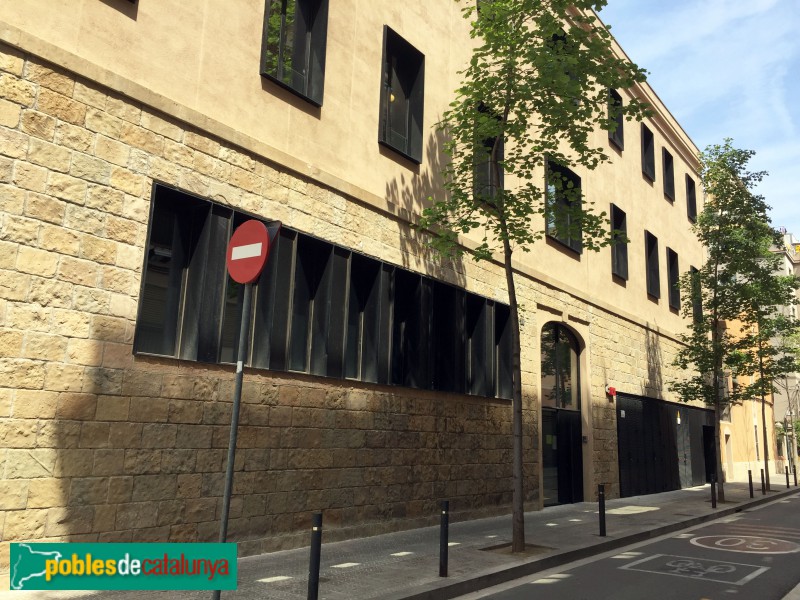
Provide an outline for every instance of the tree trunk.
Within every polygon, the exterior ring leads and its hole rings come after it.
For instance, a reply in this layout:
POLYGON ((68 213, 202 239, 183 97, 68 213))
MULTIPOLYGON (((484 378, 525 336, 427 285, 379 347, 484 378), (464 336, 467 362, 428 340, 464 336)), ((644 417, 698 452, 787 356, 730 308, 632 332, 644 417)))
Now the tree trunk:
POLYGON ((725 502, 724 487, 721 453, 720 426, 722 409, 722 393, 720 384, 722 377, 722 360, 720 348, 722 334, 721 330, 722 326, 715 313, 714 322, 714 326, 712 332, 712 347, 715 352, 713 381, 714 385, 715 400, 714 405, 714 440, 715 466, 717 485, 717 492, 718 498, 721 503, 725 502))
POLYGON ((522 403, 521 372, 520 331, 518 307, 516 296, 512 265, 512 250, 508 240, 504 239, 503 243, 504 251, 504 262, 509 298, 512 340, 512 420, 513 442, 513 486, 512 509, 512 553, 525 551, 523 471, 522 403))
POLYGON ((721 455, 720 427, 722 407, 719 398, 715 405, 714 417, 715 421, 714 427, 715 453, 715 469, 717 473, 717 496, 720 503, 724 503, 725 501, 723 474, 722 468, 721 455))

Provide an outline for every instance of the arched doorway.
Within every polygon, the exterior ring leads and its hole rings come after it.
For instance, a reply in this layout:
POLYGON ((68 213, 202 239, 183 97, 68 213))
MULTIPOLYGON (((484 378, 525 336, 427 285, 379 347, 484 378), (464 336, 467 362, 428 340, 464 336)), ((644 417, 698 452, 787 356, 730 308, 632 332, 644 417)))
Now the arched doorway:
POLYGON ((580 377, 579 366, 579 347, 576 337, 563 325, 556 323, 547 323, 543 328, 541 338, 541 377, 543 490, 545 506, 583 501, 583 476, 580 377))

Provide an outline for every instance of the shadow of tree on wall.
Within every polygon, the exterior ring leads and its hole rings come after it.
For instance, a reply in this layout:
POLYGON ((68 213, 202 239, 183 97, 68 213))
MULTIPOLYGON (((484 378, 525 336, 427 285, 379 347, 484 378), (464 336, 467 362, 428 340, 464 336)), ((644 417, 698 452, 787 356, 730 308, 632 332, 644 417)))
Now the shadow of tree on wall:
POLYGON ((643 382, 642 389, 643 395, 655 398, 664 398, 663 387, 664 383, 662 370, 663 360, 659 336, 652 330, 646 328, 645 335, 645 350, 647 365, 647 379, 643 382))
MULTIPOLYGON (((428 244, 429 232, 420 231, 408 223, 416 223, 423 208, 430 204, 429 198, 444 194, 442 171, 447 160, 443 150, 445 135, 438 129, 429 135, 425 148, 426 160, 426 169, 411 169, 408 176, 404 175, 387 182, 385 192, 386 199, 398 208, 397 216, 402 266, 411 270, 424 273, 438 280, 443 280, 460 287, 465 287, 467 281, 462 257, 444 257, 428 244)), ((400 164, 407 164, 404 159, 390 157, 400 164)), ((387 156, 393 153, 389 150, 385 150, 381 153, 387 156)))

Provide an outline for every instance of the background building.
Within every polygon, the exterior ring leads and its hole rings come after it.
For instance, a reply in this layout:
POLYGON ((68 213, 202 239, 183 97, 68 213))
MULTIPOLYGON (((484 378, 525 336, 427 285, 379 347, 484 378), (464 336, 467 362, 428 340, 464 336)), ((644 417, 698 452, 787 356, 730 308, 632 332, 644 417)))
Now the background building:
MULTIPOLYGON (((299 1, 295 13, 279 18, 281 3, 79 0, 67 7, 46 0, 0 3, 0 530, 0 566, 7 565, 8 541, 205 541, 217 539, 233 382, 232 358, 241 290, 225 276, 222 251, 233 227, 250 215, 284 224, 257 292, 240 430, 230 534, 247 554, 304 544, 310 512, 324 510, 328 541, 430 523, 444 497, 460 518, 507 512, 511 497, 511 423, 505 282, 501 264, 440 260, 411 225, 428 197, 440 191, 441 137, 434 127, 459 82, 457 72, 468 56, 468 29, 457 4, 449 1, 357 4, 299 1)), ((652 119, 627 124, 613 136, 597 131, 594 142, 606 146, 613 161, 595 171, 566 173, 630 240, 630 244, 587 253, 576 243, 549 237, 518 261, 521 316, 527 509, 593 498, 599 482, 611 497, 665 490, 705 482, 710 414, 680 403, 665 384, 682 375, 670 366, 686 324, 679 311, 678 275, 701 264, 703 251, 689 228, 701 206, 695 146, 648 85, 616 93, 624 103, 634 94, 653 103, 652 119)))

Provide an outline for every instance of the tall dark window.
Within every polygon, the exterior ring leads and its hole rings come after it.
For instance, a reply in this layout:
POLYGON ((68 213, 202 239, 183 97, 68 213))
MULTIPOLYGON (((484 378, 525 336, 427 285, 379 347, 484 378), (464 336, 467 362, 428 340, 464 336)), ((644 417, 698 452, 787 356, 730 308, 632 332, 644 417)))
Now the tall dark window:
POLYGON ((625 280, 628 280, 627 224, 626 213, 615 205, 611 203, 611 224, 613 240, 611 247, 612 269, 612 274, 625 280))
POLYGON ((318 106, 322 106, 323 94, 327 28, 328 0, 266 0, 262 45, 261 74, 318 106))
POLYGON ((651 182, 655 182, 656 178, 655 165, 655 151, 654 136, 652 132, 646 125, 641 124, 641 141, 642 163, 642 172, 651 182))
POLYGON ((424 56, 389 27, 385 25, 384 34, 380 116, 379 142, 393 149, 416 163, 420 163, 422 159, 422 129, 424 94, 424 56))
POLYGON ((486 119, 492 125, 500 119, 494 115, 481 103, 476 116, 475 135, 473 191, 476 202, 484 204, 490 204, 494 201, 498 191, 503 189, 504 181, 504 171, 501 164, 504 156, 504 141, 502 136, 493 137, 483 135, 483 131, 487 129, 484 125, 486 119), (491 156, 497 145, 494 162, 491 156))
POLYGON ((658 241, 656 237, 649 232, 645 230, 645 246, 646 268, 646 275, 647 293, 654 298, 660 298, 660 279, 658 249, 658 241))
POLYGON ((672 203, 675 198, 674 167, 674 159, 670 152, 665 148, 662 149, 664 188, 664 194, 672 203))
POLYGON ((676 310, 680 310, 679 264, 677 253, 668 247, 666 251, 668 285, 668 294, 669 306, 676 310))
POLYGON ((541 355, 542 359, 541 370, 542 406, 549 407, 576 410, 580 410, 580 387, 578 357, 578 344, 574 335, 565 327, 556 323, 547 323, 542 330, 541 345, 541 355))
POLYGON ((615 89, 608 89, 609 98, 608 103, 608 118, 616 124, 613 130, 609 130, 608 135, 609 141, 620 150, 624 150, 624 117, 621 110, 623 105, 622 97, 615 89))
POLYGON ((696 324, 702 320, 703 307, 702 309, 702 295, 698 269, 692 266, 690 268, 692 299, 692 310, 693 322, 696 324))
POLYGON ((687 174, 686 177, 686 187, 687 209, 687 216, 692 223, 696 222, 697 215, 696 194, 696 187, 694 179, 687 174))
POLYGON ((553 162, 548 162, 547 167, 545 208, 546 228, 546 234, 561 243, 578 253, 582 252, 582 235, 581 220, 582 210, 581 187, 581 179, 569 169, 553 162))

